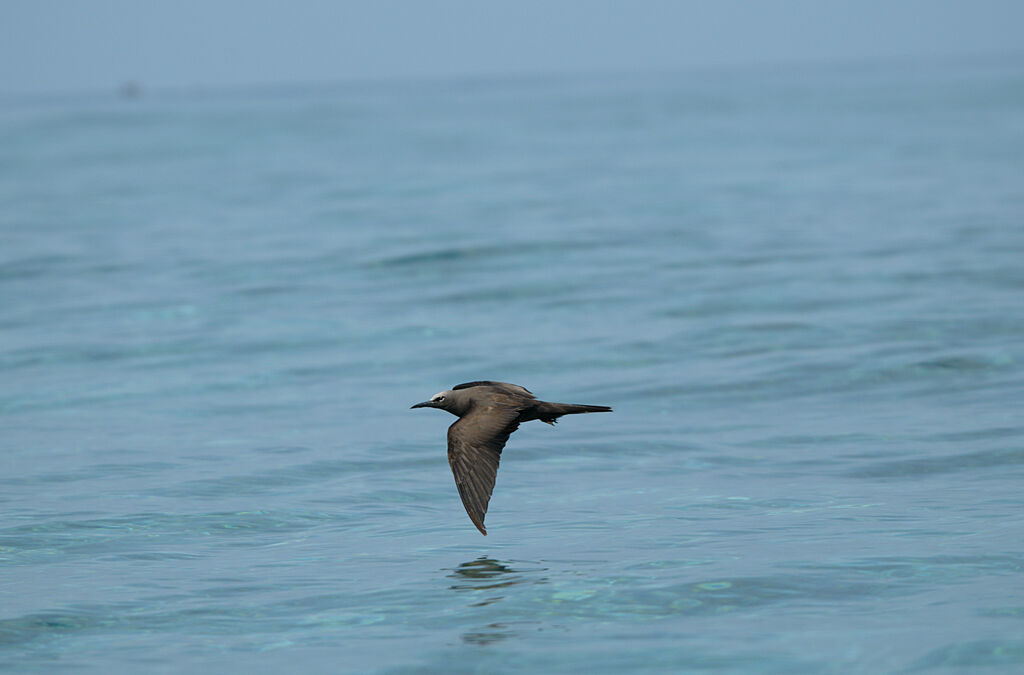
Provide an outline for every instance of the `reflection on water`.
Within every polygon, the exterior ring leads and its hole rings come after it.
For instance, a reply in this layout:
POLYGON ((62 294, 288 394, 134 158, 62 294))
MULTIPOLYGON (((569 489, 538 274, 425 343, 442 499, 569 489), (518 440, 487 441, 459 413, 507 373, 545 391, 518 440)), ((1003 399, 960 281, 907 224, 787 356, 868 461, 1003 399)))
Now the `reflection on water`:
POLYGON ((466 632, 462 636, 463 641, 467 643, 481 645, 486 645, 502 641, 510 637, 514 637, 517 634, 505 624, 496 622, 490 623, 478 630, 466 632))
POLYGON ((524 572, 535 572, 539 570, 518 570, 511 567, 512 563, 504 562, 483 556, 474 560, 460 564, 449 577, 455 579, 459 582, 450 587, 456 590, 468 590, 486 588, 496 588, 513 585, 525 581, 524 572))
MULTIPOLYGON (((500 561, 483 556, 461 564, 447 576, 456 581, 449 588, 461 593, 468 593, 470 599, 469 608, 483 608, 501 601, 506 597, 500 590, 525 583, 542 584, 546 582, 546 577, 542 576, 546 569, 539 567, 531 568, 527 566, 513 567, 513 563, 500 561)), ((481 626, 475 627, 463 633, 462 637, 465 642, 480 645, 485 645, 500 641, 516 635, 515 631, 508 623, 491 620, 481 626)), ((492 619, 493 615, 485 615, 492 619)))

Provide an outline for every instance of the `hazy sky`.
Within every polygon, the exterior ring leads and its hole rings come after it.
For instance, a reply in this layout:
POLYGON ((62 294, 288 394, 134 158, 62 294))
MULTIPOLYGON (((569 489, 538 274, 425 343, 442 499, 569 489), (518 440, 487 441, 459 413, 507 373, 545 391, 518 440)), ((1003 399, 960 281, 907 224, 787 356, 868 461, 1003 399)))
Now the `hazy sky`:
POLYGON ((1024 0, 617 0, 377 0, 334 2, 326 0, 0 0, 0 94, 112 88, 129 79, 149 88, 256 83, 285 83, 404 77, 603 71, 661 70, 724 64, 879 60, 1002 54, 1024 55, 1024 0))

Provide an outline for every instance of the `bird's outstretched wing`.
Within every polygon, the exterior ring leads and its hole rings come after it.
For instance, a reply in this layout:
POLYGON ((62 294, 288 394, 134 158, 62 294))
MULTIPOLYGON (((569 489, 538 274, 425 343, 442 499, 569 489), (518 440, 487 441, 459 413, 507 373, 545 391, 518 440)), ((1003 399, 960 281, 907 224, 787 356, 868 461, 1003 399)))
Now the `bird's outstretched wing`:
POLYGON ((501 452, 509 437, 518 427, 519 409, 509 406, 488 406, 469 413, 450 426, 448 432, 448 458, 462 502, 471 520, 482 534, 487 534, 484 524, 484 519, 495 482, 501 452))

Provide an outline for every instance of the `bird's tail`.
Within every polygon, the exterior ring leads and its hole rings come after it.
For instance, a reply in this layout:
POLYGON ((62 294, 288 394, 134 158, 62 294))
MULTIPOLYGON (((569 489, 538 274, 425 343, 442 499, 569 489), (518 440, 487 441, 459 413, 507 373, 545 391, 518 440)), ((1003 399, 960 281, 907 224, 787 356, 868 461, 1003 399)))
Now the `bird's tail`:
POLYGON ((554 424, 558 417, 569 414, 576 414, 598 412, 611 412, 612 408, 607 406, 555 403, 540 401, 536 408, 537 419, 550 424, 554 424))

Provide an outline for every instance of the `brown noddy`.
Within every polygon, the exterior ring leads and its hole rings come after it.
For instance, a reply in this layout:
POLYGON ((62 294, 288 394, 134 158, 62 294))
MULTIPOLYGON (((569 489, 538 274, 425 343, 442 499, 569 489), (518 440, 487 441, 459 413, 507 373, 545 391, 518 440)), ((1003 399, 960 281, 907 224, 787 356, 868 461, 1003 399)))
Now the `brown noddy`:
POLYGON ((524 422, 538 420, 553 425, 561 415, 613 411, 608 406, 554 403, 537 400, 531 392, 519 385, 490 381, 476 381, 457 385, 451 389, 435 394, 430 400, 415 404, 411 408, 431 407, 445 410, 460 418, 448 428, 448 457, 462 502, 472 522, 483 535, 487 534, 484 524, 484 519, 495 482, 501 453, 510 435, 524 422))

